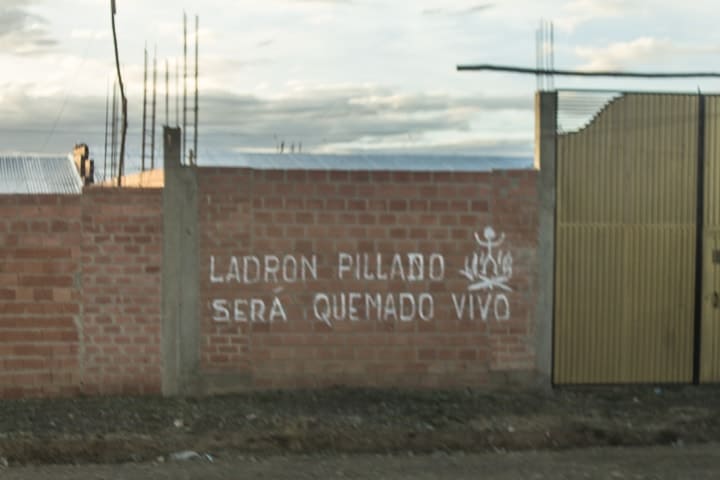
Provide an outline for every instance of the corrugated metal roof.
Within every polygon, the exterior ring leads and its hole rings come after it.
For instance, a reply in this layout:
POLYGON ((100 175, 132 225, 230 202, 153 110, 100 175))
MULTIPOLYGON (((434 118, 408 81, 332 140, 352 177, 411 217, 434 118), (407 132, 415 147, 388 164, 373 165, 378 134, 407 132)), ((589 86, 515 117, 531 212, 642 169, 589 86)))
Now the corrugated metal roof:
POLYGON ((340 170, 360 170, 441 171, 487 171, 504 169, 515 170, 534 169, 533 157, 487 156, 449 155, 376 154, 367 155, 360 154, 252 153, 233 153, 199 158, 198 166, 241 167, 248 167, 258 169, 340 170))
POLYGON ((82 181, 70 156, 62 157, 47 157, 14 155, 0 155, 0 194, 82 194, 82 181))

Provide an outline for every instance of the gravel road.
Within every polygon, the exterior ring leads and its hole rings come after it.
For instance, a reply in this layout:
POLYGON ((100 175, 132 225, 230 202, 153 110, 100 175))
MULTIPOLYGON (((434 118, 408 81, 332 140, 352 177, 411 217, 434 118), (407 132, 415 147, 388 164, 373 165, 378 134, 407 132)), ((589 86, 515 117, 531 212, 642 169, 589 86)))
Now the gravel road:
POLYGON ((419 480, 444 478, 460 480, 465 479, 529 480, 596 479, 662 479, 716 479, 720 474, 720 444, 707 444, 686 447, 630 447, 574 450, 558 452, 523 452, 478 454, 438 453, 427 455, 333 455, 307 456, 303 455, 258 457, 236 455, 214 459, 213 463, 203 460, 179 462, 104 465, 13 467, 0 471, 0 479, 44 480, 125 480, 163 479, 184 480, 249 479, 407 479, 419 480))
POLYGON ((720 442, 720 386, 641 386, 568 389, 549 391, 413 391, 334 388, 316 391, 259 392, 209 398, 113 397, 0 401, 0 465, 6 461, 12 468, 24 465, 144 463, 185 449, 226 459, 238 455, 292 455, 430 454, 438 452, 492 453, 502 451, 562 450, 592 447, 688 446, 720 442))

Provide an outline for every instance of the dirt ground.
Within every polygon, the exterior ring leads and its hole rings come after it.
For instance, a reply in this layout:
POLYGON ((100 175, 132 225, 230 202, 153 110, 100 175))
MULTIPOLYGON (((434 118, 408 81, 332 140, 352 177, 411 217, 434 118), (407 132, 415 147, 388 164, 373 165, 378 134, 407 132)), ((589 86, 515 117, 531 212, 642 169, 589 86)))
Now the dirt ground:
MULTIPOLYGON (((11 472, 24 465, 110 463, 138 463, 138 469, 153 461, 172 469, 171 454, 189 449, 217 460, 217 465, 231 465, 241 455, 258 459, 281 455, 329 455, 327 462, 340 461, 344 453, 360 459, 390 454, 414 465, 411 455, 446 462, 460 454, 483 461, 476 453, 493 452, 493 458, 504 458, 506 452, 543 451, 612 446, 666 446, 683 452, 720 439, 720 386, 632 387, 493 392, 476 390, 426 391, 366 390, 340 388, 318 391, 269 392, 207 398, 95 398, 0 401, 0 464, 9 463, 11 472)), ((181 462, 193 466, 198 462, 181 462)))
POLYGON ((720 457, 717 443, 685 447, 622 447, 551 452, 520 452, 475 454, 453 453, 437 453, 429 455, 299 455, 260 457, 234 456, 215 459, 212 463, 206 460, 184 462, 101 465, 12 467, 0 473, 0 478, 31 480, 100 480, 143 479, 203 480, 226 479, 360 479, 375 480, 379 479, 416 480, 447 478, 458 479, 530 480, 595 479, 672 479, 715 480, 720 473, 720 457))

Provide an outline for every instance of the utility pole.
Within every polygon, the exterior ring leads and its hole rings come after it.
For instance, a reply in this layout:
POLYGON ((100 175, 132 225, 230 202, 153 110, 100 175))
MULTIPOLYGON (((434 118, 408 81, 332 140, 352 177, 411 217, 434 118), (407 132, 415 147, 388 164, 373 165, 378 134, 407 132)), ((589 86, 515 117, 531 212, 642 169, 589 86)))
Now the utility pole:
POLYGON ((124 162, 125 144, 128 124, 127 119, 127 99, 125 96, 124 87, 121 74, 118 47, 115 23, 116 7, 116 0, 111 0, 111 19, 114 47, 117 73, 120 92, 122 105, 122 127, 121 134, 120 155, 118 169, 118 186, 122 186, 122 177, 124 169, 124 162))

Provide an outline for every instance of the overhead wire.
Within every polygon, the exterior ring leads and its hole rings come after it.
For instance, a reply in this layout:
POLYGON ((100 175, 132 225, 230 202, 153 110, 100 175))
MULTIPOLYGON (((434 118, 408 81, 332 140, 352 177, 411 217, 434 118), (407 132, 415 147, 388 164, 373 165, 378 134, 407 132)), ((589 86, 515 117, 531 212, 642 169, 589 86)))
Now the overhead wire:
POLYGON ((44 151, 53 136, 66 107, 71 91, 71 85, 76 84, 75 79, 79 74, 87 59, 87 57, 91 43, 91 36, 88 37, 82 59, 75 74, 71 79, 72 83, 69 81, 65 88, 64 98, 57 116, 56 116, 49 134, 46 138, 40 151, 44 151))

